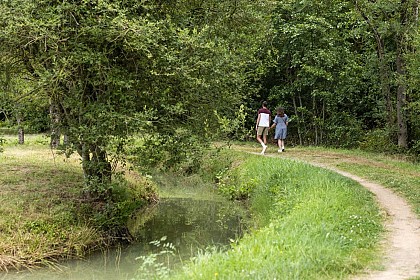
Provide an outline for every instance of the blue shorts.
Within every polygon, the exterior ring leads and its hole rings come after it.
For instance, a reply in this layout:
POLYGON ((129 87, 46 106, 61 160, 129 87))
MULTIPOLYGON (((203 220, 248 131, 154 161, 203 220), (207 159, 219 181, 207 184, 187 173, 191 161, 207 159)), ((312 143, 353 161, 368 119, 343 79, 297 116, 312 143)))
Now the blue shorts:
POLYGON ((287 128, 279 128, 281 129, 276 129, 275 134, 275 135, 274 139, 278 140, 282 140, 286 139, 287 133, 287 128))

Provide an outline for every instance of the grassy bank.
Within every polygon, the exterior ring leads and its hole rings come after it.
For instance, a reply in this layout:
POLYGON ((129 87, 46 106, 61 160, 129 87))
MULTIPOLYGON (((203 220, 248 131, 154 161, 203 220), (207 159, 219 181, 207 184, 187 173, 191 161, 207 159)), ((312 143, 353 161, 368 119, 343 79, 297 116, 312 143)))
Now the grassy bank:
MULTIPOLYGON (((27 135, 25 145, 17 145, 15 137, 6 137, 5 150, 0 156, 0 270, 30 267, 41 265, 53 265, 55 261, 64 258, 76 258, 84 256, 87 252, 112 241, 103 228, 103 221, 114 222, 111 217, 102 215, 96 210, 99 206, 86 199, 83 194, 83 177, 78 157, 66 158, 49 149, 48 144, 48 139, 38 135, 34 136, 27 135)), ((126 194, 127 199, 122 201, 115 209, 121 209, 137 203, 127 196, 135 189, 122 189, 134 186, 135 182, 121 187, 120 193, 126 194)), ((133 197, 140 197, 143 190, 139 187, 133 197)), ((136 181, 134 177, 129 180, 136 181)))
POLYGON ((258 230, 251 232, 238 242, 233 244, 232 249, 226 252, 203 253, 181 271, 174 279, 326 279, 343 278, 375 263, 376 246, 382 232, 381 219, 378 208, 371 194, 359 185, 352 181, 330 172, 294 161, 248 155, 240 166, 227 172, 219 185, 223 192, 232 196, 237 195, 241 197, 249 195, 251 209, 259 226, 258 230))
MULTIPOLYGON (((353 150, 333 149, 318 147, 296 147, 287 150, 281 157, 296 158, 311 162, 315 162, 329 165, 358 176, 380 184, 393 190, 407 200, 412 207, 415 213, 420 217, 420 165, 405 158, 401 155, 389 155, 367 152, 359 150, 353 150)), ((248 145, 237 145, 236 148, 242 150, 255 152, 259 150, 260 146, 246 144, 248 145)), ((276 153, 274 146, 270 146, 268 153, 276 153)))

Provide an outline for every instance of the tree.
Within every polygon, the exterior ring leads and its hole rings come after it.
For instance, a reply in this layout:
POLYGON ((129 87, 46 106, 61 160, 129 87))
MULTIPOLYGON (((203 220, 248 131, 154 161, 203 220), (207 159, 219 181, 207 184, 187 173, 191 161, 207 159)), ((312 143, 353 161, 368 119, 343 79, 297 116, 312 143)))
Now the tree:
POLYGON ((384 95, 387 101, 388 122, 390 127, 396 127, 398 139, 398 147, 407 148, 409 143, 408 122, 408 107, 407 69, 405 59, 408 51, 412 49, 409 37, 413 29, 416 30, 417 25, 418 1, 409 0, 405 0, 398 2, 385 0, 372 2, 353 0, 356 9, 367 23, 373 34, 375 39, 379 63, 379 72, 384 95), (386 54, 388 51, 392 56, 392 62, 386 60, 386 54), (396 88, 395 98, 392 98, 391 88, 396 88), (395 82, 391 79, 394 75, 396 77, 395 82), (392 100, 397 100, 394 106, 392 100))
POLYGON ((8 125, 16 125, 18 132, 18 144, 24 144, 25 138, 24 139, 25 128, 24 124, 30 125, 38 128, 39 129, 43 126, 42 122, 44 118, 41 116, 43 108, 43 101, 39 94, 34 92, 33 83, 28 76, 24 75, 22 66, 16 58, 12 57, 6 52, 0 50, 0 57, 2 58, 0 64, 0 90, 1 94, 0 103, 0 111, 5 121, 7 121, 8 125), (27 98, 31 95, 31 99, 27 98))
POLYGON ((408 83, 413 82, 415 67, 411 60, 418 56, 414 43, 418 29, 418 1, 410 0, 398 2, 386 0, 374 1, 357 0, 345 1, 290 1, 278 2, 272 20, 274 33, 272 39, 265 42, 265 52, 262 56, 267 66, 264 77, 258 81, 261 86, 260 96, 271 101, 272 105, 281 105, 294 114, 290 128, 290 138, 300 144, 324 144, 337 146, 356 146, 366 138, 364 130, 380 129, 387 132, 384 148, 388 149, 397 138, 399 147, 407 147, 412 141, 417 125, 413 120, 411 111, 415 102, 417 89, 408 83))
POLYGON ((226 22, 231 27, 235 27, 236 18, 261 22, 260 18, 253 17, 253 13, 258 14, 248 1, 204 2, 176 1, 170 5, 165 1, 113 1, 109 0, 67 1, 44 0, 38 1, 15 1, 3 1, 0 5, 3 20, 0 42, 12 57, 18 58, 28 74, 32 77, 55 109, 59 131, 69 136, 68 152, 75 150, 82 157, 82 164, 89 192, 94 198, 105 199, 111 191, 110 182, 115 160, 119 160, 131 135, 139 134, 169 136, 187 126, 191 135, 202 131, 202 124, 206 121, 214 128, 217 124, 217 117, 211 112, 215 110, 228 112, 229 108, 239 103, 243 93, 240 86, 246 77, 243 68, 251 56, 243 51, 255 40, 250 34, 255 30, 241 22, 237 39, 233 30, 225 34, 222 28, 226 22), (227 11, 231 14, 230 21, 223 19, 227 11), (239 2, 249 4, 241 7, 239 2))
POLYGON ((357 33, 351 32, 359 25, 348 3, 340 1, 325 1, 321 2, 301 1, 280 1, 273 15, 273 26, 274 32, 273 39, 267 43, 268 58, 272 60, 271 65, 262 81, 262 88, 261 95, 269 99, 273 106, 281 105, 294 115, 290 127, 291 136, 296 133, 298 137, 298 144, 313 144, 354 145, 353 140, 361 133, 362 122, 351 116, 363 113, 365 108, 360 107, 359 99, 365 98, 362 91, 367 88, 362 82, 362 77, 358 74, 363 68, 363 54, 358 53, 353 44, 356 40, 357 33))

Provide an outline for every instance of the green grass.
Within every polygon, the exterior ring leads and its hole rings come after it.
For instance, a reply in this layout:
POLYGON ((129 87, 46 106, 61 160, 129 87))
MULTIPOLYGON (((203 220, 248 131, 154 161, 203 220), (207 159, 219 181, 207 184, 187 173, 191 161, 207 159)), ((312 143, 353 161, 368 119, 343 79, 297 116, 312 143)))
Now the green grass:
POLYGON ((259 227, 232 245, 232 249, 225 252, 211 252, 203 253, 176 275, 174 279, 327 279, 344 278, 363 269, 377 261, 377 245, 382 233, 381 215, 372 195, 357 183, 330 172, 294 161, 273 158, 250 156, 235 170, 226 175, 231 177, 229 184, 240 187, 244 182, 253 181, 250 191, 250 206, 259 227))
MULTIPOLYGON (((5 151, 0 154, 0 271, 12 268, 31 267, 42 265, 53 265, 58 259, 83 257, 87 252, 105 244, 108 237, 92 215, 94 205, 87 201, 83 194, 84 182, 79 158, 75 156, 68 159, 49 148, 47 138, 37 135, 27 135, 25 145, 18 145, 14 137, 6 136, 5 151)), ((133 178, 134 174, 129 180, 135 182, 126 184, 130 186, 140 185, 139 192, 141 192, 140 187, 148 184, 141 178, 133 178)))
POLYGON ((291 151, 286 156, 298 157, 310 161, 315 161, 328 164, 358 176, 380 184, 393 190, 400 195, 405 198, 412 207, 415 213, 420 217, 420 164, 406 160, 403 156, 378 154, 356 150, 327 149, 325 148, 296 148, 288 150, 291 151))
POLYGON ((75 217, 75 202, 78 198, 79 192, 83 185, 83 180, 80 167, 69 162, 64 162, 62 158, 54 159, 48 148, 21 146, 20 147, 8 145, 1 157, 0 166, 0 271, 12 267, 31 267, 36 265, 47 264, 60 256, 75 256, 83 254, 84 249, 90 247, 100 239, 99 234, 92 228, 86 225, 74 223, 75 217))
MULTIPOLYGON (((359 185, 336 174, 292 160, 256 156, 228 151, 207 155, 198 175, 183 177, 168 174, 154 175, 153 180, 165 186, 159 191, 162 197, 215 197, 212 183, 217 182, 222 193, 233 196, 248 197, 255 227, 240 240, 232 243, 232 248, 227 251, 211 250, 203 252, 191 263, 183 267, 173 278, 178 279, 290 279, 332 279, 343 278, 376 264, 378 252, 378 241, 382 233, 381 217, 377 206, 371 194, 359 185), (228 166, 235 167, 229 171, 228 166)), ((80 192, 83 180, 78 158, 65 159, 48 149, 48 137, 27 136, 25 146, 17 145, 16 138, 6 136, 5 152, 0 155, 0 268, 46 264, 58 258, 83 255, 86 250, 98 245, 103 237, 93 226, 78 219, 80 192)), ((401 182, 414 183, 414 187, 408 186, 413 192, 410 196, 418 195, 416 178, 418 170, 416 165, 402 161, 360 152, 320 149, 300 149, 289 149, 282 157, 290 156, 306 160, 315 160, 333 165, 360 176, 365 172, 366 176, 389 177, 400 186, 401 182), (387 174, 393 168, 401 177, 387 174)), ((130 180, 148 182, 133 175, 130 180)), ((248 146, 242 149, 253 151, 256 147, 248 146)), ((415 198, 410 201, 415 204, 415 198)))
MULTIPOLYGON (((368 152, 360 150, 351 150, 316 147, 299 147, 287 148, 285 153, 279 154, 275 151, 275 147, 270 145, 267 153, 286 158, 300 159, 305 161, 325 164, 353 174, 366 179, 380 184, 388 188, 393 190, 402 197, 406 199, 411 206, 414 212, 420 217, 420 164, 415 162, 403 155, 390 155, 368 152)), ((253 143, 236 143, 235 149, 248 152, 256 152, 260 151, 260 146, 253 143)))

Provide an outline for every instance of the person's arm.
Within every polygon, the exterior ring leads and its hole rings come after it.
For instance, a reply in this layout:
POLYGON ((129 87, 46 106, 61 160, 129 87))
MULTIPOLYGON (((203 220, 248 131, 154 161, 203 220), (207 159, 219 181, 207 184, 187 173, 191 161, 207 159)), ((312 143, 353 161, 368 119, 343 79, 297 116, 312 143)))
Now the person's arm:
MULTIPOLYGON (((276 118, 275 118, 272 125, 271 125, 270 129, 274 129, 272 128, 276 127, 277 122, 276 124, 276 118)), ((271 120, 271 115, 270 118, 271 120)))
POLYGON ((258 129, 258 125, 260 120, 260 114, 258 114, 258 119, 257 117, 256 125, 255 129, 257 130, 258 129))
POLYGON ((286 114, 286 120, 285 125, 288 126, 289 120, 289 118, 286 114))

